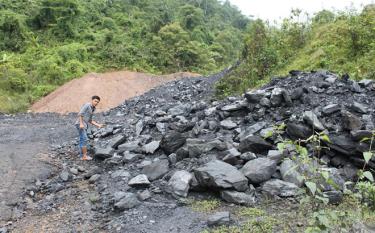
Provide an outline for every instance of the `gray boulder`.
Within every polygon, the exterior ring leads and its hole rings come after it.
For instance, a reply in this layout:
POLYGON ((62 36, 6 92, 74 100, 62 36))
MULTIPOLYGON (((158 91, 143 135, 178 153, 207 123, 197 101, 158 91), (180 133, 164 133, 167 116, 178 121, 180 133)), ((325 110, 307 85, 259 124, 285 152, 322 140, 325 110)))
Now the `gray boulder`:
POLYGON ((124 210, 133 208, 141 204, 138 200, 136 194, 128 192, 126 192, 125 194, 124 192, 122 199, 114 204, 115 209, 119 211, 123 211, 124 210))
POLYGON ((95 153, 94 155, 96 158, 103 159, 111 158, 113 154, 113 148, 110 146, 106 148, 102 148, 96 147, 95 149, 95 153))
POLYGON ((245 161, 249 161, 257 158, 256 154, 255 154, 251 152, 246 152, 240 155, 240 159, 244 160, 245 161))
POLYGON ((72 175, 69 173, 70 172, 65 170, 61 172, 59 176, 62 181, 66 182, 72 180, 73 176, 72 178, 72 175))
POLYGON ((181 133, 172 131, 173 132, 168 133, 165 135, 163 137, 160 143, 160 146, 162 150, 168 154, 174 153, 175 152, 186 143, 187 136, 181 133))
POLYGON ((298 124, 289 122, 286 127, 286 133, 294 140, 302 139, 306 139, 311 136, 313 132, 311 128, 302 124, 298 124))
POLYGON ((353 114, 347 111, 343 110, 341 111, 342 117, 343 128, 349 130, 349 131, 354 130, 360 130, 362 127, 363 123, 360 118, 353 114))
POLYGON ((193 177, 192 174, 186 171, 176 171, 170 179, 168 183, 168 191, 179 196, 186 197, 187 197, 190 185, 190 183, 193 177))
POLYGON ((229 225, 230 221, 230 213, 228 212, 218 212, 210 216, 209 217, 207 222, 208 226, 216 226, 225 225, 229 225))
POLYGON ((140 146, 139 145, 140 141, 138 140, 134 141, 133 141, 122 144, 118 146, 118 151, 121 152, 127 151, 132 152, 138 152, 140 150, 140 146))
POLYGON ((340 111, 341 107, 339 104, 331 104, 329 105, 328 105, 324 107, 323 107, 322 111, 325 115, 329 115, 334 113, 340 111))
POLYGON ((280 106, 283 101, 283 89, 281 88, 274 88, 272 91, 272 92, 271 96, 270 101, 273 107, 274 106, 280 106))
POLYGON ((325 129, 323 125, 319 120, 317 116, 316 116, 314 112, 310 111, 305 111, 303 114, 303 118, 306 122, 308 124, 315 129, 322 131, 325 129))
POLYGON ((136 125, 135 127, 136 135, 139 136, 142 132, 144 128, 144 122, 141 120, 139 120, 136 125))
POLYGON ((350 132, 351 136, 354 141, 360 141, 364 138, 371 138, 372 134, 372 131, 368 130, 354 130, 350 132))
POLYGON ((121 144, 123 144, 126 140, 126 136, 122 135, 119 135, 115 137, 110 140, 109 143, 110 146, 115 149, 121 144))
POLYGON ((194 169, 194 173, 197 180, 201 187, 205 187, 217 189, 228 189, 233 188, 239 191, 245 191, 248 187, 248 181, 244 175, 233 166, 224 162, 216 160, 213 160, 202 167, 194 169))
POLYGON ((303 187, 302 186, 304 182, 303 177, 299 171, 298 170, 299 165, 293 161, 289 159, 287 159, 283 161, 280 166, 280 172, 283 180, 294 184, 299 187, 303 187))
POLYGON ((172 115, 173 116, 181 116, 179 115, 183 116, 189 113, 190 113, 190 109, 191 109, 190 105, 186 104, 182 104, 178 105, 172 108, 168 109, 168 114, 172 115))
POLYGON ((265 97, 266 93, 264 90, 258 90, 251 92, 247 92, 245 93, 245 97, 249 103, 259 103, 260 100, 264 97, 265 97))
POLYGON ((262 188, 261 186, 262 191, 269 193, 269 194, 278 196, 283 197, 287 197, 296 196, 298 192, 299 189, 295 184, 287 182, 277 179, 272 179, 262 184, 262 188))
POLYGON ((130 177, 130 173, 128 171, 122 170, 118 170, 116 171, 111 174, 111 178, 114 178, 112 179, 120 177, 122 178, 126 178, 130 177))
POLYGON ((241 205, 245 205, 249 206, 254 204, 256 203, 256 199, 254 195, 253 194, 249 194, 242 192, 233 191, 227 190, 223 190, 225 191, 221 191, 221 198, 227 202, 241 205))
POLYGON ((277 164, 276 161, 272 160, 268 158, 256 158, 258 159, 251 160, 246 163, 241 170, 242 173, 248 178, 251 183, 257 184, 269 180, 276 171, 277 164))
POLYGON ((126 150, 123 156, 123 161, 127 163, 133 162, 144 157, 145 156, 141 154, 137 154, 131 153, 127 151, 126 150))
POLYGON ((160 141, 153 141, 143 146, 142 151, 147 154, 152 154, 158 149, 160 145, 160 141))
POLYGON ((237 111, 243 109, 247 107, 247 103, 244 101, 239 101, 237 102, 236 102, 232 104, 226 105, 221 108, 222 111, 226 111, 230 112, 237 111))
POLYGON ((233 129, 237 127, 237 124, 234 122, 230 120, 224 120, 220 122, 220 126, 225 129, 229 129, 227 130, 233 129))
POLYGON ((340 191, 325 191, 327 192, 323 192, 323 195, 327 197, 329 201, 329 204, 340 204, 342 202, 343 198, 343 193, 340 191))
POLYGON ((160 178, 169 171, 169 161, 166 159, 162 159, 157 161, 156 161, 148 165, 144 166, 141 173, 145 174, 151 182, 152 181, 160 178))
POLYGON ((329 136, 331 143, 327 144, 330 148, 341 153, 345 155, 351 156, 356 154, 356 151, 357 143, 353 141, 350 137, 347 137, 343 135, 338 136, 334 135, 331 135, 329 136))
POLYGON ((269 150, 267 154, 267 158, 272 159, 270 160, 276 161, 277 164, 279 164, 285 156, 284 155, 281 151, 277 150, 269 150))
POLYGON ((239 151, 242 152, 247 152, 249 151, 255 153, 260 153, 265 152, 273 148, 272 144, 269 143, 262 138, 258 136, 249 136, 240 142, 239 147, 239 151))
POLYGON ((241 141, 245 139, 246 137, 254 134, 259 131, 263 129, 267 124, 266 122, 258 122, 244 129, 239 135, 239 137, 241 141))
POLYGON ((190 138, 186 140, 186 145, 185 145, 191 158, 200 156, 200 155, 216 149, 221 151, 226 149, 226 145, 221 141, 218 139, 208 140, 200 139, 190 138))
POLYGON ((139 175, 131 179, 128 183, 129 186, 136 187, 147 187, 151 184, 146 175, 142 174, 139 175))

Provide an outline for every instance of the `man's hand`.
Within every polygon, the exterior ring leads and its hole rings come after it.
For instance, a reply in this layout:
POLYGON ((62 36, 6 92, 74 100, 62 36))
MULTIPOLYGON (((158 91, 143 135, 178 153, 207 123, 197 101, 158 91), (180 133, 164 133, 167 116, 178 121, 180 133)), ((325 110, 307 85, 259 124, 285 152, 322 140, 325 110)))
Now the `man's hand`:
POLYGON ((102 128, 106 125, 104 124, 100 124, 94 121, 91 121, 91 124, 99 128, 102 128))
POLYGON ((84 124, 80 124, 79 127, 80 129, 84 129, 84 124))

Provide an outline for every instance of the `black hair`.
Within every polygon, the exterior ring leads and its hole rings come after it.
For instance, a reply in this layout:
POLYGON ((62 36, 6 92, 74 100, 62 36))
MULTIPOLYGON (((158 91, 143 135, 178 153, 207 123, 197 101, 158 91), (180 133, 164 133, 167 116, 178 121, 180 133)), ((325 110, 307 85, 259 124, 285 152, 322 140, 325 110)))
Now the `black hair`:
POLYGON ((96 95, 94 95, 93 97, 92 95, 92 100, 96 99, 100 101, 100 97, 96 95))

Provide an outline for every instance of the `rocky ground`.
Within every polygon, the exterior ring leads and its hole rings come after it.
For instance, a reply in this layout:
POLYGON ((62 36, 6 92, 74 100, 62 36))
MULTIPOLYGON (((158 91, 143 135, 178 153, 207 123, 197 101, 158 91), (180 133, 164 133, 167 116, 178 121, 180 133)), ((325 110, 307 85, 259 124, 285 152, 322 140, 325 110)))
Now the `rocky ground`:
MULTIPOLYGON (((91 152, 95 159, 91 162, 82 162, 77 159, 76 141, 73 137, 74 131, 70 129, 56 137, 66 143, 56 142, 48 155, 60 168, 59 172, 45 179, 37 180, 24 190, 24 198, 11 205, 17 207, 19 213, 10 219, 14 222, 4 225, 4 231, 25 232, 37 232, 39 228, 46 232, 200 232, 211 226, 226 224, 241 225, 241 218, 232 217, 234 206, 259 206, 272 199, 279 202, 271 206, 277 214, 282 215, 281 209, 290 212, 307 181, 314 177, 329 203, 336 204, 342 201, 345 182, 357 180, 357 171, 365 164, 361 153, 370 149, 370 141, 361 139, 371 136, 374 129, 374 108, 375 84, 368 80, 356 82, 326 71, 308 72, 293 71, 289 77, 273 79, 268 85, 239 97, 232 97, 219 101, 212 99, 213 83, 225 74, 226 70, 214 76, 184 79, 172 82, 151 90, 142 96, 136 97, 109 111, 97 115, 96 119, 107 124, 106 128, 92 131, 93 146, 91 152), (225 204, 215 213, 207 214, 195 211, 191 206, 191 199, 211 198, 221 198, 225 204), (327 180, 321 180, 312 170, 327 174, 327 180), (292 139, 300 144, 288 143, 292 139)), ((291 221, 288 226, 291 232, 298 232, 303 223, 291 221)), ((5 122, 13 122, 9 117, 1 116, 5 122)), ((373 159, 366 167, 375 168, 373 159)), ((55 134, 51 134, 49 138, 56 138, 55 134)), ((363 228, 364 232, 372 230, 363 228)))

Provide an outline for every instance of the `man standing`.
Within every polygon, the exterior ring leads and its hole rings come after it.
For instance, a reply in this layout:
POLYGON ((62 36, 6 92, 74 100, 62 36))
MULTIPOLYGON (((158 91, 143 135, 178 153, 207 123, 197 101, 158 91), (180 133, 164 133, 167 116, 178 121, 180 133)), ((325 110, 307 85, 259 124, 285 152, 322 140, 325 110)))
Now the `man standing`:
POLYGON ((78 118, 76 122, 75 121, 75 125, 79 132, 79 140, 80 158, 83 160, 92 160, 92 158, 91 157, 87 155, 87 144, 88 138, 87 134, 88 124, 89 123, 99 128, 103 128, 103 125, 96 122, 92 120, 92 117, 96 107, 99 103, 100 101, 100 97, 98 96, 92 96, 92 98, 91 103, 87 103, 83 105, 78 114, 78 118))

